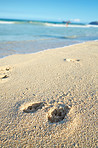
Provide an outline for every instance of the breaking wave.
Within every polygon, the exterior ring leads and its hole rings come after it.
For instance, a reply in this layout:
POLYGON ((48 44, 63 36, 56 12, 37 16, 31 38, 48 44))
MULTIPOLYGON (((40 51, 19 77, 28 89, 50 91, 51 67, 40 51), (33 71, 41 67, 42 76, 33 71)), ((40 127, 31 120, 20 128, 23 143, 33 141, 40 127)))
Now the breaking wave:
POLYGON ((86 28, 91 27, 98 27, 98 25, 93 25, 85 24, 79 23, 81 24, 77 23, 70 23, 66 26, 66 23, 60 22, 50 22, 46 21, 48 22, 44 21, 34 21, 20 20, 3 20, 5 19, 2 20, 1 18, 0 23, 1 24, 25 24, 38 25, 42 25, 51 27, 79 27, 83 28, 88 27, 86 28))

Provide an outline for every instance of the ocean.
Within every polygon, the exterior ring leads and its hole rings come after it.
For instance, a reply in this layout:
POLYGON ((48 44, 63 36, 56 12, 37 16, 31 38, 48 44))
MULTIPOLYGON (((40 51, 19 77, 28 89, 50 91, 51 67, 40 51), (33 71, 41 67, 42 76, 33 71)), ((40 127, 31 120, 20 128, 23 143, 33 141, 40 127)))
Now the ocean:
POLYGON ((0 19, 0 58, 14 54, 22 54, 39 52, 44 50, 67 46, 80 43, 87 41, 98 40, 98 25, 92 25, 81 23, 69 23, 67 27, 64 22, 60 22, 40 21, 34 21, 18 20, 0 19))

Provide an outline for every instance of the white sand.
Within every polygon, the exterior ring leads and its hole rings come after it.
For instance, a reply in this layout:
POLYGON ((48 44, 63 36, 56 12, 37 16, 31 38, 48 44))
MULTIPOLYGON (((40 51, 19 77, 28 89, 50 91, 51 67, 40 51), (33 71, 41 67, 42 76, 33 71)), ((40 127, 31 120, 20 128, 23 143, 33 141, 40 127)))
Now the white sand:
POLYGON ((96 142, 97 144, 97 129, 96 125, 97 115, 97 77, 98 49, 98 41, 93 42, 89 42, 68 47, 49 50, 38 53, 33 54, 19 55, 14 55, 1 59, 0 60, 0 125, 0 133, 1 141, 0 139, 1 148, 40 148, 66 147, 73 148, 73 147, 86 148, 93 148, 97 147, 96 142), (70 111, 66 114, 64 119, 60 122, 54 123, 49 122, 47 117, 49 110, 60 103, 66 105, 70 107, 70 111), (32 113, 26 113, 20 108, 26 107, 32 104, 34 102, 44 102, 45 106, 32 113))

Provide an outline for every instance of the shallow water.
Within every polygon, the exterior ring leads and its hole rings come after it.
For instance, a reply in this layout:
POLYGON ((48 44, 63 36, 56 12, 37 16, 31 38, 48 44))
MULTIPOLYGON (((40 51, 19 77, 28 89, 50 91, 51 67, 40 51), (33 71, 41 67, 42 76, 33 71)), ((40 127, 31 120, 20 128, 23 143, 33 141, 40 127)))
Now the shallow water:
POLYGON ((0 58, 10 55, 20 53, 33 53, 38 52, 43 50, 66 46, 79 43, 86 41, 94 40, 98 40, 98 28, 97 26, 81 25, 70 25, 67 27, 63 24, 57 24, 41 22, 36 22, 38 23, 33 22, 29 23, 25 22, 18 23, 18 22, 8 22, 4 23, 0 23, 0 58))

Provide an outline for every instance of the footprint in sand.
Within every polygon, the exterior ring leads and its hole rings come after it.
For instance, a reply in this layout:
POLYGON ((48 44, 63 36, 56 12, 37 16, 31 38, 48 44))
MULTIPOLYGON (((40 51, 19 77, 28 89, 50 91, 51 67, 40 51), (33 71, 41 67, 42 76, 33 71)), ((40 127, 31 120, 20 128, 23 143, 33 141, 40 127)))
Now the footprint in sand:
POLYGON ((6 66, 7 67, 0 67, 0 72, 3 72, 10 71, 11 68, 6 66))
POLYGON ((9 76, 9 72, 11 68, 9 67, 0 67, 0 80, 3 80, 9 77, 8 74, 9 76))
POLYGON ((1 73, 0 78, 1 79, 9 78, 7 77, 9 76, 4 74, 2 75, 1 73))
POLYGON ((70 109, 70 107, 63 104, 57 104, 57 105, 51 108, 50 109, 48 112, 47 117, 49 122, 50 121, 51 123, 55 122, 59 122, 63 120, 69 111, 70 109))
POLYGON ((47 103, 43 102, 38 102, 36 103, 28 103, 24 104, 20 107, 20 111, 21 110, 26 113, 33 113, 37 111, 38 109, 42 109, 43 105, 44 106, 44 110, 47 110, 48 108, 48 112, 47 115, 48 121, 52 122, 50 123, 58 122, 62 121, 70 110, 72 108, 62 103, 58 103, 53 105, 48 105, 47 103), (45 105, 46 103, 46 107, 45 105))
POLYGON ((64 59, 64 61, 71 62, 79 62, 81 60, 77 59, 64 59))
POLYGON ((44 105, 44 103, 42 102, 37 103, 39 102, 35 103, 27 103, 21 106, 21 110, 23 110, 23 112, 27 113, 31 113, 35 112, 39 109, 41 109, 44 105))

